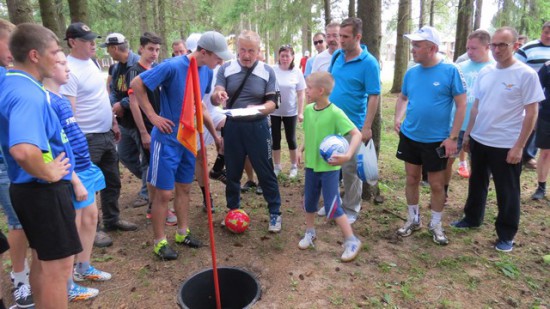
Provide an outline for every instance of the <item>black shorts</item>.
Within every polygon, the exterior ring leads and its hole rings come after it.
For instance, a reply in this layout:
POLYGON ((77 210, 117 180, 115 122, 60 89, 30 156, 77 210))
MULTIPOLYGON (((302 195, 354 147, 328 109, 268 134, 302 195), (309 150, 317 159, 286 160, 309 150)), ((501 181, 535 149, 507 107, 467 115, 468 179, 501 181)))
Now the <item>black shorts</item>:
POLYGON ((400 133, 400 139, 396 156, 399 159, 411 164, 418 165, 422 165, 423 169, 428 172, 438 172, 446 169, 447 162, 448 158, 439 158, 436 150, 442 142, 428 143, 423 143, 415 141, 407 137, 402 133, 400 133))
POLYGON ((49 184, 38 183, 10 184, 10 195, 11 201, 32 249, 36 250, 39 260, 47 261, 65 258, 83 251, 80 241, 75 222, 75 212, 71 198, 70 184, 67 180, 49 184))
POLYGON ((550 149, 550 122, 544 120, 539 117, 537 123, 535 140, 535 144, 537 148, 544 149, 550 149))

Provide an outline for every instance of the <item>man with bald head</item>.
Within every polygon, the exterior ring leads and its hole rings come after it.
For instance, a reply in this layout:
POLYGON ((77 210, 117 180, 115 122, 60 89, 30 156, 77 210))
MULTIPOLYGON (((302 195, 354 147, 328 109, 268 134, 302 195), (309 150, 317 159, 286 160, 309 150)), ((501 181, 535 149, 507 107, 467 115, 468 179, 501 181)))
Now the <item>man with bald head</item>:
POLYGON ((452 224, 458 228, 479 227, 483 221, 490 177, 492 173, 497 197, 498 213, 495 224, 498 240, 495 247, 496 251, 509 252, 513 250, 513 240, 518 230, 520 215, 520 182, 522 153, 536 120, 538 112, 538 102, 544 100, 544 95, 536 72, 514 57, 514 52, 518 47, 518 33, 514 28, 504 27, 497 30, 493 35, 489 45, 496 63, 487 66, 480 71, 473 90, 475 99, 468 126, 464 135, 463 148, 471 153, 472 171, 469 183, 468 197, 464 209, 465 218, 452 224))

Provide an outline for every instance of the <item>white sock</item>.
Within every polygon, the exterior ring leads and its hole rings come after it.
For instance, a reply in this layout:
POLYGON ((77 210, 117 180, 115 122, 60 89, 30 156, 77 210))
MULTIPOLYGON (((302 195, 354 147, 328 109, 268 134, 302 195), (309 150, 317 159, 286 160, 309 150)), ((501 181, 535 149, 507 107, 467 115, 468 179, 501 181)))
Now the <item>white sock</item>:
POLYGON ((440 223, 441 221, 442 216, 442 212, 437 212, 433 210, 431 212, 431 226, 434 226, 440 223))
POLYGON ((281 170, 282 169, 281 164, 274 164, 274 168, 277 169, 281 170))
POLYGON ((412 219, 417 220, 419 215, 419 206, 417 205, 408 205, 408 210, 409 218, 412 219))
POLYGON ((467 161, 460 161, 459 164, 460 168, 461 167, 467 168, 468 166, 468 165, 467 161))
POLYGON ((24 270, 20 272, 12 272, 14 280, 13 283, 16 288, 20 283, 23 283, 29 285, 29 273, 26 271, 24 270))
POLYGON ((292 164, 291 167, 293 169, 297 169, 297 164, 292 164))

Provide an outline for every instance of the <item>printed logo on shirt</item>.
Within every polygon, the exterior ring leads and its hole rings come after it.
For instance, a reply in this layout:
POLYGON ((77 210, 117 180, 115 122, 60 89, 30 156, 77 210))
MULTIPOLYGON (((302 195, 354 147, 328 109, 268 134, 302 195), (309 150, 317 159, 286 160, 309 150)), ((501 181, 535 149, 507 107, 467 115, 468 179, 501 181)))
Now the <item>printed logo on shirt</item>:
POLYGON ((511 91, 514 85, 515 84, 508 84, 504 82, 502 83, 505 87, 504 89, 508 91, 511 91))
POLYGON ((440 83, 436 81, 436 82, 433 83, 434 87, 435 85, 436 87, 440 85, 440 83))

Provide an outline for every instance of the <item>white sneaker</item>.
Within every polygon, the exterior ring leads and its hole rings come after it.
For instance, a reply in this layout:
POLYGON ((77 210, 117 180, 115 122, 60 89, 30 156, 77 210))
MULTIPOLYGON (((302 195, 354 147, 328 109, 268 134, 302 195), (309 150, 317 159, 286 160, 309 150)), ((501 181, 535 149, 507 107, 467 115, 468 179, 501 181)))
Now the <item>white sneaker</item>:
POLYGON ((270 214, 270 220, 269 224, 268 231, 274 233, 278 233, 281 231, 282 227, 282 219, 281 215, 270 214))
POLYGON ((326 212, 324 206, 323 206, 318 210, 317 215, 322 217, 326 216, 326 212))
POLYGON ((289 174, 289 178, 293 178, 297 177, 298 169, 296 167, 292 167, 294 168, 291 168, 289 174))
POLYGON ((409 219, 411 218, 408 219, 404 226, 398 229, 396 233, 400 236, 405 237, 409 236, 415 231, 419 230, 422 226, 420 216, 417 216, 417 218, 409 219))
POLYGON ((274 168, 274 172, 276 176, 278 176, 282 170, 280 166, 275 166, 274 168))
POLYGON ((344 251, 341 257, 341 261, 344 262, 349 262, 355 259, 360 251, 361 249, 361 241, 358 239, 350 241, 346 241, 343 246, 344 247, 344 251))
POLYGON ((312 233, 308 233, 306 232, 304 236, 300 241, 298 245, 299 248, 303 250, 314 247, 314 243, 312 242, 316 239, 316 235, 312 233))
POLYGON ((437 225, 432 225, 430 221, 428 228, 433 237, 433 241, 437 244, 442 245, 446 245, 449 243, 448 239, 445 234, 440 221, 437 225))

